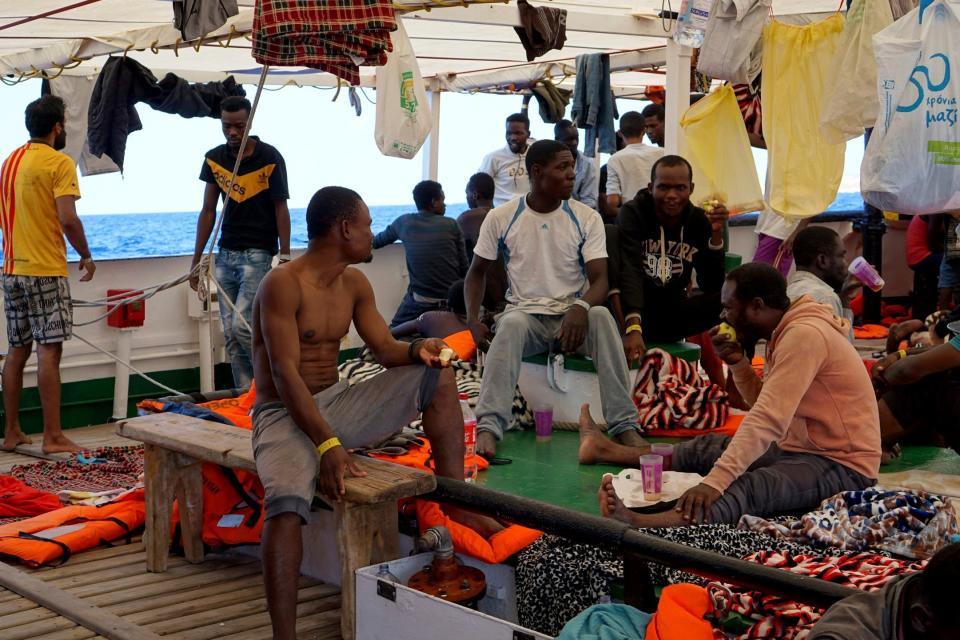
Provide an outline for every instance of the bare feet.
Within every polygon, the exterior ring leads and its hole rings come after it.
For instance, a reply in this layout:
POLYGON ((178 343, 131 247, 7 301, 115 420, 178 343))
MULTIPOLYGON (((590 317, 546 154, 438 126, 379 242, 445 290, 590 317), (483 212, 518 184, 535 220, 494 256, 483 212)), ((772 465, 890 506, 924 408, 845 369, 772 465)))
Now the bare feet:
POLYGON ((501 531, 505 528, 503 524, 492 518, 462 508, 449 505, 443 505, 443 510, 451 519, 460 524, 469 527, 485 538, 487 538, 501 531))
POLYGON ((47 454, 56 453, 70 453, 82 451, 82 448, 62 434, 55 436, 44 436, 42 447, 42 451, 47 454))
POLYGON ((899 444, 895 444, 888 448, 884 447, 882 451, 880 464, 885 465, 889 464, 898 458, 899 458, 902 452, 899 444))
POLYGON ((590 464, 605 463, 620 464, 624 466, 635 466, 638 462, 638 456, 649 452, 649 445, 636 432, 632 432, 635 436, 632 440, 637 442, 637 446, 627 446, 613 442, 606 437, 590 416, 588 404, 583 404, 581 408, 579 423, 580 442, 578 454, 578 460, 580 464, 590 464))
POLYGON ((8 452, 11 452, 15 450, 16 446, 33 444, 33 440, 25 434, 19 429, 7 429, 7 432, 4 438, 2 446, 0 446, 0 450, 8 452))
POLYGON ((638 431, 631 429, 614 436, 615 441, 621 444, 632 447, 645 447, 650 445, 643 439, 638 431))
POLYGON ((601 514, 605 517, 614 519, 635 526, 636 515, 626 507, 617 495, 613 486, 613 476, 610 474, 605 474, 602 479, 601 485, 598 494, 599 505, 601 514))
POLYGON ((477 433, 476 454, 486 457, 494 457, 496 453, 497 439, 490 431, 481 431, 477 433))

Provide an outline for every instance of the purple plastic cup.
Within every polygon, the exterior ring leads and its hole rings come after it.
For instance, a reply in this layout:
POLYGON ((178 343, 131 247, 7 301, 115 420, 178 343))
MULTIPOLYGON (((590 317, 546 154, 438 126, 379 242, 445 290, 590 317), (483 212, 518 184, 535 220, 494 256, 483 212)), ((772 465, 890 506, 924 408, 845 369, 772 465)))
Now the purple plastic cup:
POLYGON ((663 458, 659 455, 649 454, 640 456, 640 465, 642 477, 644 500, 651 502, 656 502, 660 500, 662 489, 663 458))
POLYGON ((861 256, 857 256, 848 266, 848 272, 856 278, 866 286, 874 291, 878 292, 884 287, 885 283, 883 279, 872 265, 868 263, 866 259, 861 256))
POLYGON ((672 471, 672 458, 674 445, 669 443, 656 443, 651 445, 651 454, 660 455, 663 460, 663 471, 672 471))
POLYGON ((549 441, 552 436, 553 412, 553 407, 549 405, 534 408, 533 412, 535 424, 535 430, 537 441, 549 441))

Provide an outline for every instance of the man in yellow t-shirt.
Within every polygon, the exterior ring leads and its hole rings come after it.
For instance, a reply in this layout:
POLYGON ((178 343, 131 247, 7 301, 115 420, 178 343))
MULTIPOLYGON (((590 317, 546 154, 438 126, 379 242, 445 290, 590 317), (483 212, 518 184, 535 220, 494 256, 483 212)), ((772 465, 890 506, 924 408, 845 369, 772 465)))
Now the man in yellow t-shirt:
POLYGON ((19 421, 19 407, 24 367, 36 341, 38 360, 38 383, 44 422, 42 450, 47 453, 79 451, 79 447, 64 435, 60 420, 60 363, 63 342, 72 336, 72 308, 68 279, 64 235, 80 256, 81 281, 88 281, 94 276, 95 267, 74 203, 80 196, 74 161, 60 151, 66 144, 64 101, 59 97, 47 95, 29 104, 25 112, 25 123, 31 137, 27 143, 14 150, 0 168, 0 228, 2 232, 3 266, 2 283, 9 348, 2 375, 5 416, 5 435, 1 449, 11 451, 18 445, 33 442, 22 431, 19 421))

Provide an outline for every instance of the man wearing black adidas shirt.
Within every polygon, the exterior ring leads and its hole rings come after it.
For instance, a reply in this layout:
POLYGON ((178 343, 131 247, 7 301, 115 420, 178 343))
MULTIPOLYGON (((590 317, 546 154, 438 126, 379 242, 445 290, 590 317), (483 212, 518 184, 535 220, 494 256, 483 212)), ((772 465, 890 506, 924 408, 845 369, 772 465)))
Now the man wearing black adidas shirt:
MULTIPOLYGON (((230 357, 234 383, 238 387, 248 387, 253 377, 251 361, 251 313, 254 297, 260 282, 271 266, 273 256, 280 252, 280 263, 290 259, 290 219, 287 205, 288 191, 284 159, 278 150, 253 135, 248 138, 236 178, 233 182, 228 200, 226 196, 252 105, 244 98, 235 95, 221 101, 222 129, 227 142, 206 153, 199 178, 206 183, 203 204, 199 217, 192 267, 199 263, 215 223, 218 198, 223 198, 225 211, 215 262, 215 275, 220 292, 234 305, 235 311, 221 299, 220 309, 227 351, 230 357)), ((195 274, 190 280, 191 287, 197 290, 199 279, 195 274)))

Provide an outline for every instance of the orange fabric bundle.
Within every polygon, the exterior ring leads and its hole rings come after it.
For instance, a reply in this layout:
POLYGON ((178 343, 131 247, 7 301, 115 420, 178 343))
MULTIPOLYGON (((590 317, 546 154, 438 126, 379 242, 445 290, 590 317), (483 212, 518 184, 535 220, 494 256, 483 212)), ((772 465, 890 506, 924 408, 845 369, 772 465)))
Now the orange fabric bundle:
POLYGON ((715 610, 706 589, 700 586, 691 584, 674 584, 664 588, 661 594, 657 610, 651 619, 646 631, 646 640, 712 640, 714 636, 711 624, 703 618, 715 610))

